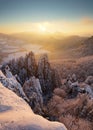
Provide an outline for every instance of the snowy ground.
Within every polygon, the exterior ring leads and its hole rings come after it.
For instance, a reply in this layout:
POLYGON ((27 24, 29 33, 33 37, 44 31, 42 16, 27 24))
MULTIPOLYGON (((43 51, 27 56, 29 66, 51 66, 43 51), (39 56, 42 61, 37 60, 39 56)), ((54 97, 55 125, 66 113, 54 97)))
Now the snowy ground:
POLYGON ((25 101, 19 97, 14 93, 10 90, 9 90, 6 88, 0 83, 0 130, 66 130, 65 126, 63 124, 56 122, 51 122, 38 115, 35 115, 32 111, 31 109, 25 101))

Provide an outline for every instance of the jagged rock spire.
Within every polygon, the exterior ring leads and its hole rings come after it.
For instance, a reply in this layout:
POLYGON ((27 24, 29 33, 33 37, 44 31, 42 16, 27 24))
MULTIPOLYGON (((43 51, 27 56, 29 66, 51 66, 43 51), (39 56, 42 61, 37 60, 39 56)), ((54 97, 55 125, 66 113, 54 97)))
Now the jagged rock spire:
POLYGON ((23 88, 23 89, 25 93, 29 99, 30 101, 30 105, 36 114, 37 113, 42 114, 43 101, 42 92, 42 91, 39 80, 37 79, 33 76, 34 77, 32 77, 24 83, 23 88))
POLYGON ((6 75, 3 74, 1 70, 0 71, 0 81, 4 86, 8 88, 14 92, 19 96, 23 98, 28 101, 30 100, 26 97, 26 96, 22 88, 22 87, 18 81, 17 81, 15 76, 13 76, 8 65, 5 67, 5 73, 6 75))

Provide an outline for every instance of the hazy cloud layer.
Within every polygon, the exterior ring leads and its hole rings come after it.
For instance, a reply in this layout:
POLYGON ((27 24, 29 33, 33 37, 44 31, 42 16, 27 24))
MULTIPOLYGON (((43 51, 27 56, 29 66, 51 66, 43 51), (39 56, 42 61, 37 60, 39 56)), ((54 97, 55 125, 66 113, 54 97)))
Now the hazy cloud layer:
POLYGON ((57 21, 53 21, 37 22, 30 22, 20 23, 10 24, 2 26, 0 26, 0 30, 4 33, 9 33, 24 32, 40 32, 38 33, 44 32, 44 31, 49 33, 56 32, 61 32, 67 35, 71 35, 76 34, 74 35, 78 34, 76 35, 80 34, 78 35, 91 35, 93 32, 93 19, 88 17, 83 17, 85 18, 82 18, 76 21, 71 21, 63 20, 57 21))

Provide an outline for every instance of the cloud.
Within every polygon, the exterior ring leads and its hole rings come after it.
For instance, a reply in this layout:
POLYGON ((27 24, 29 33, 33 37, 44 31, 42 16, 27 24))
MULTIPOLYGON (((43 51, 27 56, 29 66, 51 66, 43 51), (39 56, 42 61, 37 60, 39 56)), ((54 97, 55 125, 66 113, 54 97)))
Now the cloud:
POLYGON ((86 17, 82 19, 81 22, 82 24, 87 25, 93 25, 93 18, 86 17))
POLYGON ((25 32, 41 32, 42 28, 41 30, 41 26, 43 28, 45 28, 46 32, 61 32, 65 34, 66 35, 74 35, 72 34, 76 35, 78 34, 80 35, 93 34, 93 19, 88 17, 84 17, 84 18, 72 21, 66 20, 49 21, 35 22, 18 23, 12 24, 1 26, 0 27, 0 31, 6 33, 10 33, 25 32))

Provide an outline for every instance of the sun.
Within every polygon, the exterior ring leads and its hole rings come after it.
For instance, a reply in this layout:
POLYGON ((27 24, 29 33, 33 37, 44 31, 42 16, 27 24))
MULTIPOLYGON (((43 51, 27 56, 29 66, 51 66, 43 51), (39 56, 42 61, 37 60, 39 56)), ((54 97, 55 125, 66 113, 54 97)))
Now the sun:
POLYGON ((46 28, 44 25, 39 25, 39 30, 42 32, 46 32, 47 29, 46 28))

